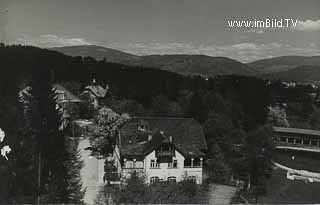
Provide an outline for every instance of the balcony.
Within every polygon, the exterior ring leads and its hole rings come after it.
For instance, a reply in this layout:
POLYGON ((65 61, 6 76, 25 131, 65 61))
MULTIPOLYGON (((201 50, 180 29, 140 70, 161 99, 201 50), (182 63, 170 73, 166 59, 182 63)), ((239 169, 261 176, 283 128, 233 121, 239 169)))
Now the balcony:
POLYGON ((196 165, 192 166, 184 166, 184 168, 201 168, 203 167, 199 165, 196 165))
POLYGON ((158 151, 156 155, 158 157, 170 157, 174 156, 174 152, 170 150, 171 151, 158 151))
POLYGON ((187 169, 202 168, 203 166, 203 158, 186 158, 184 162, 184 168, 187 169))

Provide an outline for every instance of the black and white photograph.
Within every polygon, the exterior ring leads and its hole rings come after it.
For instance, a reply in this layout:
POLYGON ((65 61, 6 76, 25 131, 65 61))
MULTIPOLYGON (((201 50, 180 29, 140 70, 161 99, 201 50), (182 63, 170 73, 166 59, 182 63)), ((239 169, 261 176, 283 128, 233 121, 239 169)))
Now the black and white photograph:
POLYGON ((79 205, 162 204, 320 204, 320 0, 0 0, 0 204, 74 204, 79 205))

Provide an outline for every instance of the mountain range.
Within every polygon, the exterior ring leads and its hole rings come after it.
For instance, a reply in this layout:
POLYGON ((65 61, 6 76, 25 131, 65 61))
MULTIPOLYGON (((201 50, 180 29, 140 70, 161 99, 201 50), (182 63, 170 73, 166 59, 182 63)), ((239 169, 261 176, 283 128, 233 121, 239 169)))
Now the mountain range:
POLYGON ((93 45, 84 45, 80 46, 53 47, 49 49, 57 51, 70 56, 89 56, 100 60, 104 59, 109 62, 119 63, 132 66, 136 66, 151 67, 174 72, 186 75, 200 75, 206 77, 213 77, 219 75, 226 75, 230 74, 241 75, 258 76, 266 78, 302 81, 315 80, 320 80, 320 56, 284 56, 259 60, 252 62, 246 64, 230 58, 222 57, 215 57, 204 55, 187 55, 183 54, 165 55, 150 55, 140 56, 117 50, 93 45))
POLYGON ((279 56, 281 57, 277 57, 259 60, 247 64, 251 67, 255 69, 260 73, 272 73, 289 71, 290 70, 296 68, 300 66, 320 66, 320 56, 279 56))
POLYGON ((247 65, 238 61, 224 57, 214 57, 203 55, 186 55, 182 54, 172 55, 153 55, 139 56, 120 51, 113 49, 91 45, 87 45, 83 46, 78 46, 56 47, 50 49, 54 50, 70 56, 89 56, 98 59, 104 59, 110 62, 119 63, 132 66, 138 66, 158 68, 164 70, 175 72, 186 75, 199 75, 209 77, 213 77, 217 75, 237 74, 240 75, 255 75, 256 71, 247 65))

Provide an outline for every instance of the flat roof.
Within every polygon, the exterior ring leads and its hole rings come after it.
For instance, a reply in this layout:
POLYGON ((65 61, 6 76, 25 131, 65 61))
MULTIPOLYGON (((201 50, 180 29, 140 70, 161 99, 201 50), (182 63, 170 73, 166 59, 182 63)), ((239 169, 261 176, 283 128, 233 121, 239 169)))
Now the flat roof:
POLYGON ((280 127, 273 127, 273 130, 276 132, 296 134, 300 134, 309 135, 320 136, 320 131, 318 130, 303 129, 297 128, 280 127))

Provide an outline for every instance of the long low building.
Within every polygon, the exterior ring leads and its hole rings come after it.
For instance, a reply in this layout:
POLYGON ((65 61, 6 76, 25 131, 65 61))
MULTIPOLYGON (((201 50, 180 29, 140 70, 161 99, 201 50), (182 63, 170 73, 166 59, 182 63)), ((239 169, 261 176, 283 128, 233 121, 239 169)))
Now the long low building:
POLYGON ((320 131, 316 130, 304 129, 295 128, 281 127, 273 127, 274 135, 276 138, 278 144, 283 144, 287 145, 300 146, 315 148, 320 148, 320 131))

